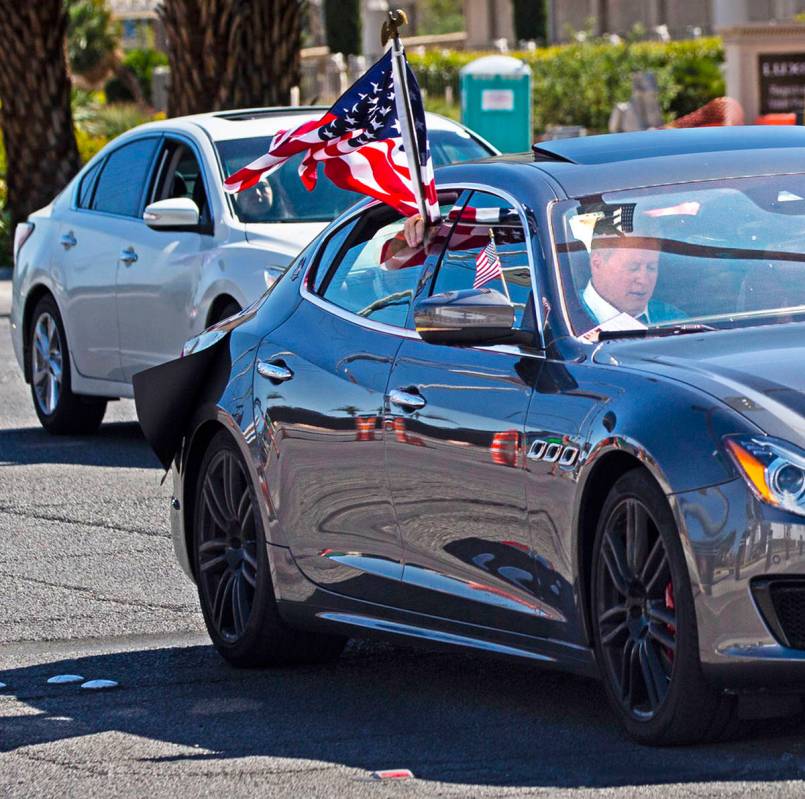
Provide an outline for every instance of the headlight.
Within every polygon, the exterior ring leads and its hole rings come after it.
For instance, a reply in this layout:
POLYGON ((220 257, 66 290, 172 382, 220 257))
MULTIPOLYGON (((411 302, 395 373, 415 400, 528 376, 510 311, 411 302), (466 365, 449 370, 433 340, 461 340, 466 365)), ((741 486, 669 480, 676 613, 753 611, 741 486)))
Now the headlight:
POLYGON ((794 445, 781 440, 765 436, 730 436, 725 439, 725 445, 740 471, 758 498, 773 505, 805 516, 805 452, 794 445))

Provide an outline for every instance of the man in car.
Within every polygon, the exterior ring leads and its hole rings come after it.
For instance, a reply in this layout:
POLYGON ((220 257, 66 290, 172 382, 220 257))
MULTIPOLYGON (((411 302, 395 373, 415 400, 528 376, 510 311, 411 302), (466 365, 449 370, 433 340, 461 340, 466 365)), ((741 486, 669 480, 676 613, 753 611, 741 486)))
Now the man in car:
POLYGON ((596 226, 592 239, 590 260, 591 276, 581 295, 582 305, 592 319, 599 325, 625 313, 644 325, 660 324, 684 318, 684 313, 674 306, 653 298, 658 276, 659 247, 657 239, 649 236, 630 237, 617 230, 611 223, 601 220, 596 226))

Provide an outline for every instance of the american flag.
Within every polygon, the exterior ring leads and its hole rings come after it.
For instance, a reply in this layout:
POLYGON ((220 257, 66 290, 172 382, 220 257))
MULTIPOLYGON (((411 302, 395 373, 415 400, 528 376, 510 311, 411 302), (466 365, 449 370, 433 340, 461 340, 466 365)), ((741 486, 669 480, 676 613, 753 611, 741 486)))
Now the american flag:
POLYGON ((502 273, 501 262, 496 249, 494 238, 490 235, 490 240, 486 247, 480 251, 476 259, 476 268, 475 277, 473 285, 474 290, 480 288, 488 282, 496 278, 502 277, 502 273))
MULTIPOLYGON (((318 165, 323 164, 324 174, 339 187, 371 196, 393 207, 403 214, 412 215, 419 212, 409 157, 404 145, 400 118, 405 115, 402 93, 397 85, 392 64, 391 51, 387 51, 320 119, 307 122, 292 130, 281 131, 275 135, 267 153, 228 177, 223 184, 227 192, 234 193, 253 187, 264 173, 277 167, 296 154, 305 153, 299 168, 300 179, 309 191, 316 186, 318 165)), ((414 75, 406 61, 405 67, 420 165, 426 211, 431 221, 438 221, 439 209, 427 135, 422 97, 414 75)))
MULTIPOLYGON (((504 244, 520 242, 524 240, 522 227, 518 212, 510 208, 478 208, 471 206, 460 207, 454 206, 448 213, 446 221, 448 225, 456 223, 452 230, 447 247, 450 251, 471 250, 484 246, 489 243, 490 230, 493 225, 496 238, 504 244)), ((394 270, 422 265, 429 254, 424 244, 414 247, 408 247, 402 231, 383 245, 380 258, 382 266, 389 270, 394 270)))

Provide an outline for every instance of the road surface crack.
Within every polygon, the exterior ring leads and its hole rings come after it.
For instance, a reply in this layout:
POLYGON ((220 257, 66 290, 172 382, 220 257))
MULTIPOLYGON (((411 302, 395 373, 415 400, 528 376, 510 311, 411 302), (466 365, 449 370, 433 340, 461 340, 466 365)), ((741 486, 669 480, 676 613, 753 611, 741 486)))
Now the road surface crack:
POLYGON ((7 505, 0 504, 0 513, 38 520, 56 522, 66 524, 91 527, 118 532, 129 533, 151 537, 166 538, 170 536, 164 531, 158 531, 141 528, 122 527, 102 522, 87 520, 79 520, 56 515, 17 509, 7 505))
POLYGON ((163 603, 154 603, 131 599, 124 599, 100 595, 96 593, 93 589, 82 586, 68 585, 36 578, 0 571, 0 577, 16 579, 52 588, 68 590, 88 594, 94 599, 103 602, 141 608, 149 610, 166 610, 174 612, 186 613, 192 611, 191 606, 163 603))

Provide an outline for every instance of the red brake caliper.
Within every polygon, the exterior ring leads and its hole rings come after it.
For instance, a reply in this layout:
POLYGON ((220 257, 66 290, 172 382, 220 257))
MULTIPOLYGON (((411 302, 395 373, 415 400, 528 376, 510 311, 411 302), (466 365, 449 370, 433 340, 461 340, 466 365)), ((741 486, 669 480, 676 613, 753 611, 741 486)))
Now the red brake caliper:
MULTIPOLYGON (((675 606, 673 590, 673 585, 670 580, 665 587, 665 605, 667 609, 674 610, 675 606)), ((675 625, 667 624, 666 627, 669 633, 675 637, 676 629, 675 625)), ((665 651, 670 661, 673 660, 673 651, 665 647, 665 651)))

